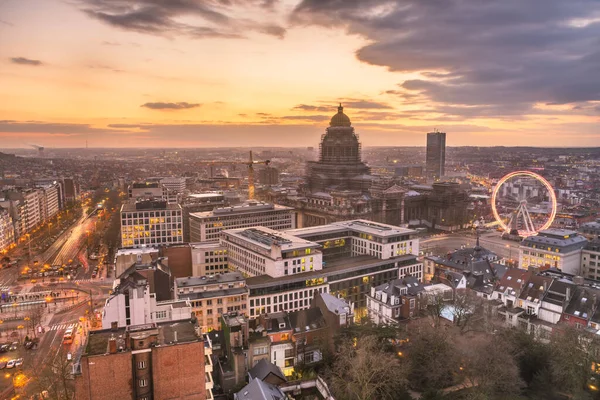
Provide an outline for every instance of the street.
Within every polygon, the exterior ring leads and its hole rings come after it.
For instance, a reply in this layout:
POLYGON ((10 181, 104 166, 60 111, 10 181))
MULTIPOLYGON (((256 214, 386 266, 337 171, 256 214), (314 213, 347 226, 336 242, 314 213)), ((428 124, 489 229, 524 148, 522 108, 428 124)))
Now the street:
MULTIPOLYGON (((476 237, 472 233, 461 233, 433 236, 420 241, 420 250, 426 253, 432 253, 435 255, 443 255, 450 251, 462 248, 460 246, 473 247, 476 243, 476 237)), ((480 246, 481 246, 495 253, 500 257, 510 259, 518 259, 519 255, 519 242, 501 239, 499 232, 485 232, 480 235, 480 246)))
MULTIPOLYGON (((21 379, 24 387, 18 389, 27 394, 34 389, 31 378, 48 372, 58 357, 66 357, 69 352, 74 363, 82 352, 85 335, 95 315, 94 310, 101 305, 112 287, 112 281, 106 279, 106 268, 99 268, 97 276, 93 278, 98 261, 89 260, 87 251, 90 243, 90 235, 96 227, 97 216, 93 215, 87 218, 83 216, 67 229, 41 254, 31 254, 31 260, 37 260, 41 264, 61 266, 72 262, 82 264, 73 276, 46 276, 23 279, 23 272, 29 266, 22 264, 16 267, 0 269, 0 289, 3 293, 2 310, 0 314, 0 343, 10 344, 17 342, 17 349, 0 354, 0 362, 23 357, 23 364, 19 369, 7 370, 5 376, 16 376, 17 371, 21 371, 26 378, 21 379), (64 333, 70 327, 75 332, 72 344, 63 344, 64 333), (24 348, 25 338, 38 340, 37 346, 30 349, 24 348)), ((28 243, 23 243, 28 254, 28 243)), ((21 249, 21 256, 24 260, 28 255, 24 257, 21 249)))

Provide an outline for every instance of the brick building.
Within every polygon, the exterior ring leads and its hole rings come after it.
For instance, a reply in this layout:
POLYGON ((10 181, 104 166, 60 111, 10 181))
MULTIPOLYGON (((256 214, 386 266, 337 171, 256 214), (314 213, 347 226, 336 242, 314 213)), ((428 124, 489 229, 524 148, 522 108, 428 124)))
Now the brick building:
POLYGON ((212 399, 212 381, 208 372, 213 365, 204 363, 210 353, 205 351, 207 342, 203 337, 194 321, 184 321, 176 323, 151 324, 90 332, 85 350, 80 360, 75 360, 75 400, 123 400, 128 399, 145 400, 192 399, 199 400, 212 399))

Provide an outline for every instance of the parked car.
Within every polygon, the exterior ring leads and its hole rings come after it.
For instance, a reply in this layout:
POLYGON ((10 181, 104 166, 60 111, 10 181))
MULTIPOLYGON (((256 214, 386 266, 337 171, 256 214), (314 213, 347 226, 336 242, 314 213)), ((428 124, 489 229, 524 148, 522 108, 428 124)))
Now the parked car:
POLYGON ((18 346, 18 342, 13 342, 10 347, 11 352, 13 350, 17 350, 18 346))
POLYGON ((7 369, 11 369, 15 367, 16 361, 16 360, 12 359, 14 360, 9 360, 7 363, 6 367, 7 369))
POLYGON ((24 361, 23 358, 20 358, 15 360, 15 367, 20 367, 22 366, 24 361))
POLYGON ((0 347, 0 352, 3 353, 9 351, 10 345, 6 344, 5 344, 1 346, 0 347))
POLYGON ((33 348, 35 343, 33 341, 29 341, 25 343, 24 346, 27 349, 31 349, 33 348))

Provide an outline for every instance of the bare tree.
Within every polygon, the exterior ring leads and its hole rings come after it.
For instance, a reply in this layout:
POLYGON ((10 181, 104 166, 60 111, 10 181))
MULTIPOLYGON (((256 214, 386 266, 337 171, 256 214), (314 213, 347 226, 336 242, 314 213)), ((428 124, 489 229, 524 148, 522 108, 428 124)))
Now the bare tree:
POLYGON ((74 395, 74 382, 72 372, 72 364, 67 358, 67 354, 62 345, 52 361, 38 369, 31 371, 30 373, 33 379, 33 383, 30 389, 35 393, 39 393, 47 391, 51 400, 71 400, 74 395))
POLYGON ((483 328, 484 312, 483 300, 470 291, 456 291, 451 302, 451 310, 454 325, 458 327, 461 334, 463 334, 476 328, 483 328))
POLYGON ((456 380, 456 375, 460 368, 460 356, 453 343, 453 333, 451 325, 438 328, 424 325, 418 329, 412 330, 407 355, 410 368, 409 379, 411 387, 416 390, 437 390, 445 388, 454 384, 456 380))
POLYGON ((397 354, 382 351, 378 339, 372 336, 357 338, 356 342, 346 340, 340 347, 332 367, 328 374, 332 389, 337 398, 350 400, 397 399, 397 394, 406 383, 406 366, 397 354))
POLYGON ((425 297, 425 310, 427 314, 431 319, 434 327, 438 328, 441 324, 442 314, 447 309, 448 305, 442 293, 434 293, 425 297))
POLYGON ((41 305, 32 309, 27 317, 28 318, 27 323, 27 328, 32 330, 35 338, 37 336, 37 327, 40 326, 44 315, 44 309, 41 305))
POLYGON ((517 398, 524 384, 520 377, 518 364, 511 350, 512 344, 504 340, 493 337, 487 336, 471 342, 472 344, 467 350, 463 357, 463 365, 459 368, 465 379, 465 383, 472 387, 472 392, 482 399, 495 398, 500 395, 506 398, 517 398))

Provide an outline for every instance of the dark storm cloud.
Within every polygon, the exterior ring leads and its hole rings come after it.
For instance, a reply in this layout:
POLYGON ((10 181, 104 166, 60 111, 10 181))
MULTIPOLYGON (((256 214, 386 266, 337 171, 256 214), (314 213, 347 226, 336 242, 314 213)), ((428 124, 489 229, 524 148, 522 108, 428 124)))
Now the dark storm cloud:
POLYGON ((423 78, 404 82, 398 94, 410 102, 410 94, 436 103, 465 106, 486 106, 479 108, 458 107, 450 111, 474 116, 501 115, 508 113, 529 112, 534 104, 562 104, 600 100, 600 23, 592 19, 600 17, 600 2, 596 0, 509 0, 484 2, 472 0, 404 0, 400 1, 370 0, 304 0, 296 7, 291 20, 297 24, 315 24, 344 27, 350 32, 366 37, 371 43, 356 51, 358 59, 369 64, 384 66, 393 71, 422 73, 423 78))
POLYGON ((285 28, 273 23, 264 23, 232 16, 235 11, 255 8, 268 11, 273 7, 275 1, 267 1, 249 0, 245 1, 233 0, 77 0, 81 5, 81 9, 90 17, 121 29, 162 36, 173 36, 182 35, 198 39, 207 38, 240 38, 244 36, 245 31, 254 31, 281 38, 286 34, 285 28), (196 20, 196 23, 182 22, 182 20, 196 20))
POLYGON ((140 106, 150 109, 155 110, 181 110, 195 108, 200 106, 201 104, 196 103, 178 102, 175 103, 171 102, 149 102, 140 106))
POLYGON ((14 57, 10 59, 12 63, 16 64, 25 65, 35 66, 39 66, 43 64, 40 60, 30 59, 23 57, 14 57))

